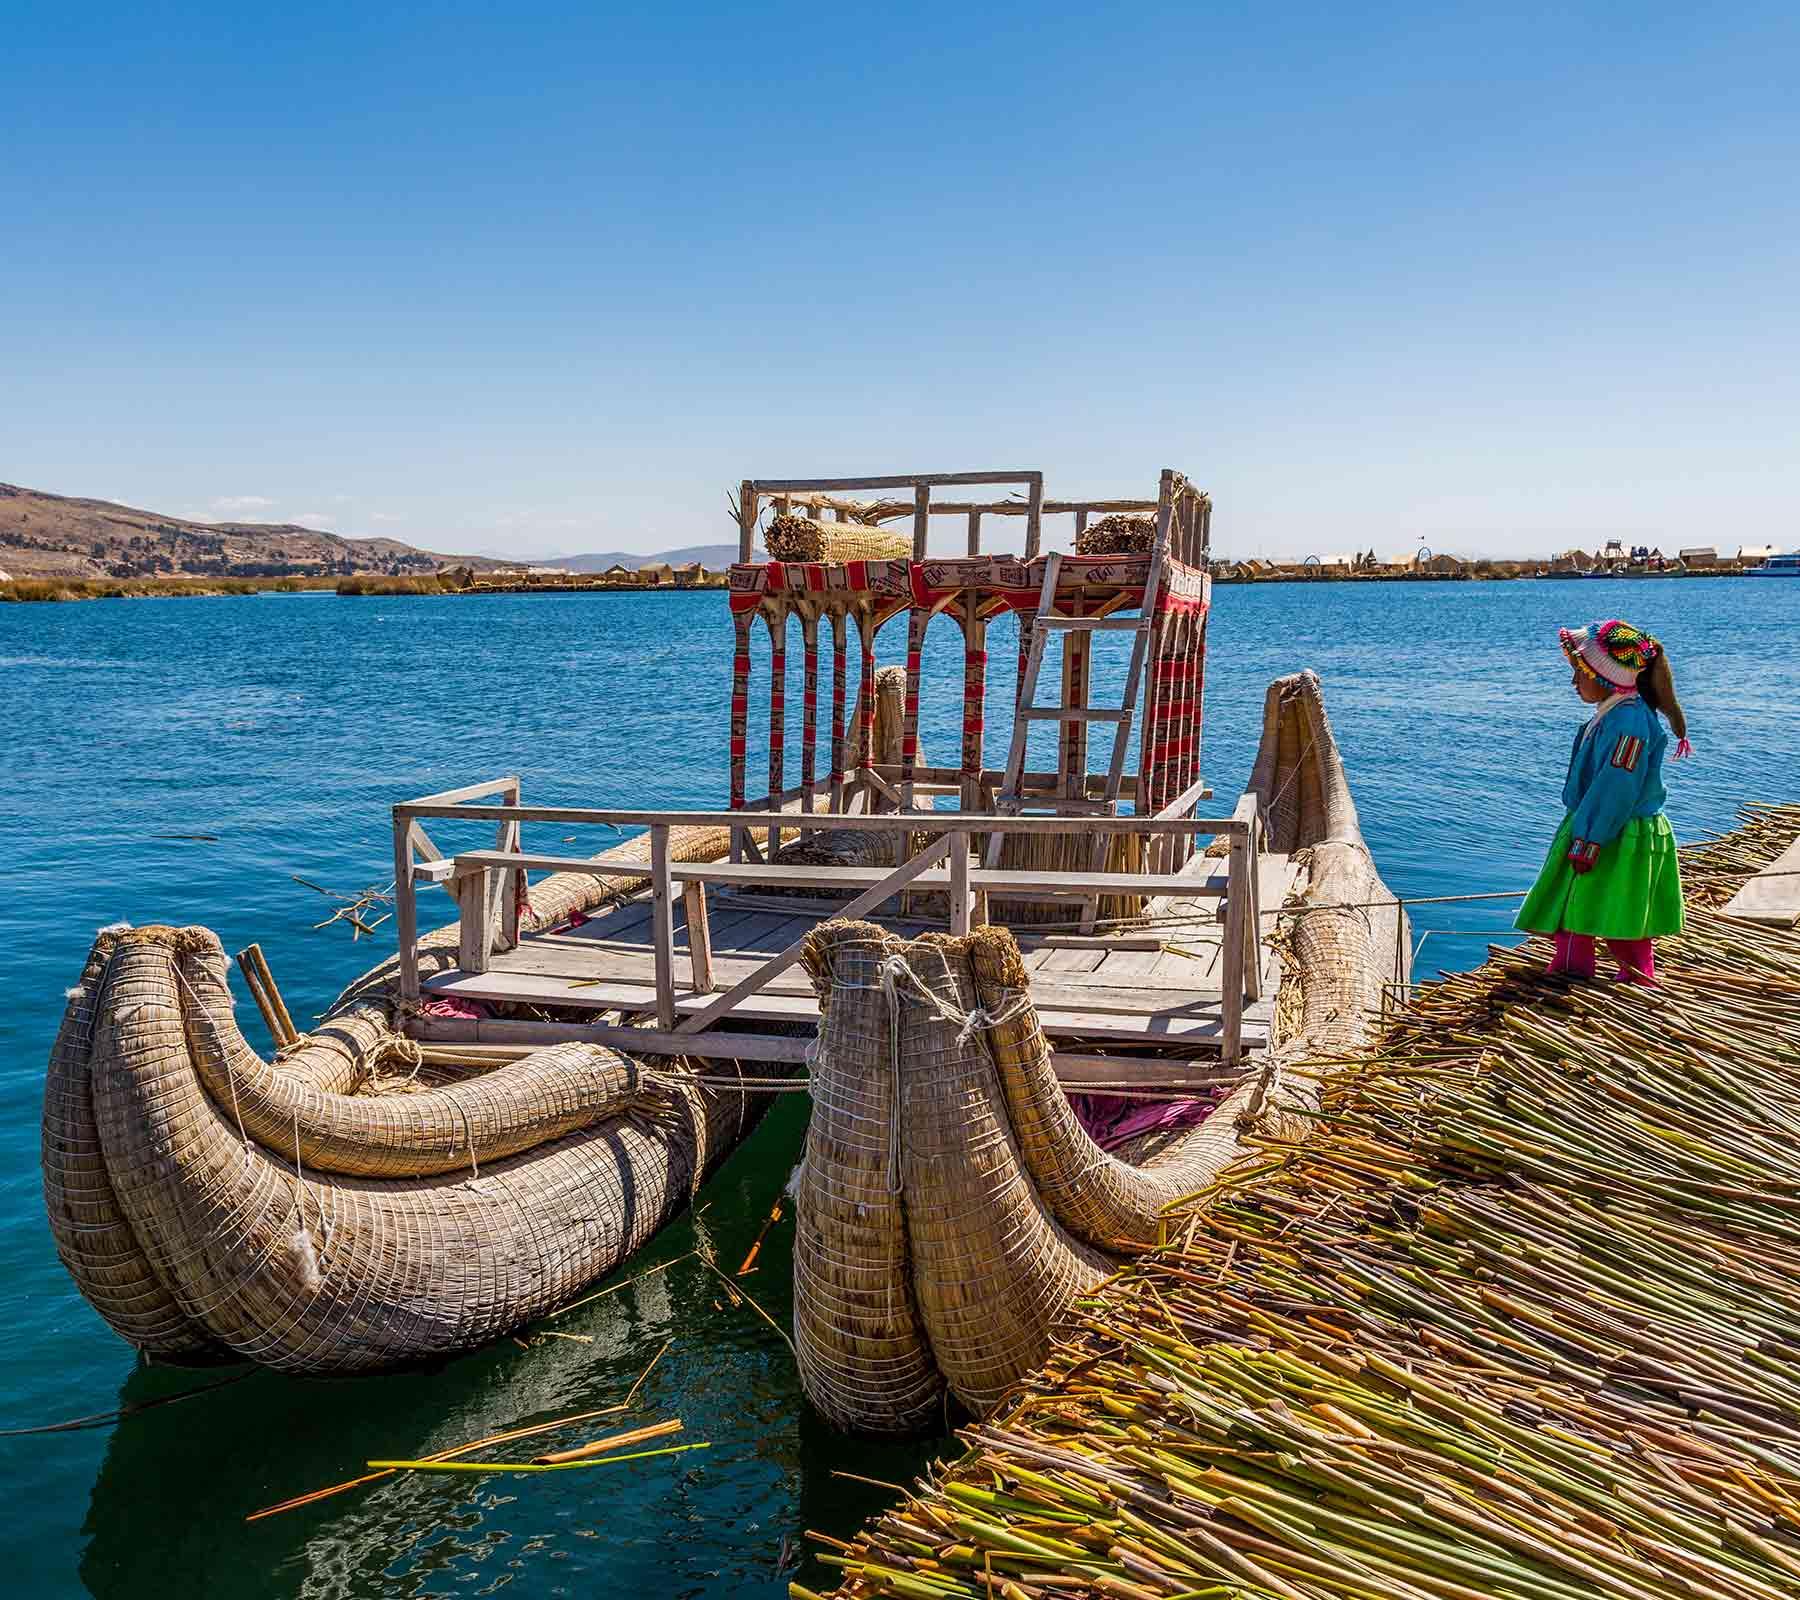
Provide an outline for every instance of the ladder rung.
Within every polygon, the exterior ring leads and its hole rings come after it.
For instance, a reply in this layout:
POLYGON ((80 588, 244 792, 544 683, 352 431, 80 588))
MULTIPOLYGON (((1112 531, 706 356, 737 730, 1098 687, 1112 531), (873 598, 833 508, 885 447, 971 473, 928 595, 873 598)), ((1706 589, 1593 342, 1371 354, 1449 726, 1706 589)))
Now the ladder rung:
POLYGON ((1063 722, 1122 721, 1131 716, 1132 712, 1127 709, 1081 708, 1045 708, 1027 707, 1020 710, 1016 715, 1029 720, 1054 720, 1063 722))
POLYGON ((1037 626, 1089 631, 1114 630, 1134 630, 1144 626, 1144 619, 1138 616, 1078 617, 1065 617, 1052 614, 1038 617, 1035 622, 1037 626))

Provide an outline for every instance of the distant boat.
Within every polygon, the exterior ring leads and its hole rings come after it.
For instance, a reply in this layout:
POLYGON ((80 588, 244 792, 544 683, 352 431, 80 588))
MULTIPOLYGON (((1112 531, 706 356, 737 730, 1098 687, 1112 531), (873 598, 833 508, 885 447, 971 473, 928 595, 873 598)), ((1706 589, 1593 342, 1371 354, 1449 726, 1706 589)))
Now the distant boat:
POLYGON ((1800 578, 1800 553, 1790 553, 1771 556, 1760 565, 1749 569, 1747 576, 1762 576, 1800 578))

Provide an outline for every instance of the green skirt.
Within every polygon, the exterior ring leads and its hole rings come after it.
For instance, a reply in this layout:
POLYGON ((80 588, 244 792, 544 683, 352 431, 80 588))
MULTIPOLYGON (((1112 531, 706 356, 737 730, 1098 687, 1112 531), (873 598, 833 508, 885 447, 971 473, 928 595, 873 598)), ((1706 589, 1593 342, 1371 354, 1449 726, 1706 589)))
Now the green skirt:
POLYGON ((1609 939, 1633 939, 1680 934, 1684 924, 1684 906, 1675 841, 1668 819, 1660 813, 1652 817, 1630 819, 1618 839, 1602 848, 1593 867, 1583 874, 1575 873, 1567 855, 1571 840, 1571 818, 1566 816, 1551 846, 1545 863, 1515 922, 1521 930, 1540 933, 1563 931, 1609 939))

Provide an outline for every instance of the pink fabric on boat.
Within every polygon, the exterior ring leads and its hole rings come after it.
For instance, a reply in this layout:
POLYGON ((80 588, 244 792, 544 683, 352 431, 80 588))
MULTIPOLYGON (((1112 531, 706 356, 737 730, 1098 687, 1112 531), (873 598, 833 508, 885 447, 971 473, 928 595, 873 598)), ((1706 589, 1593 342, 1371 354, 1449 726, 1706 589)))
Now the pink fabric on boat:
POLYGON ((481 1019, 491 1016, 491 1010, 484 1002, 456 997, 439 996, 422 1002, 419 1007, 420 1014, 427 1016, 458 1019, 481 1019))
POLYGON ((1216 1102, 1211 1096, 1164 1101, 1147 1101, 1112 1095, 1090 1094, 1068 1096, 1080 1124, 1103 1150, 1110 1150, 1145 1131, 1176 1131, 1202 1123, 1215 1108, 1216 1102))

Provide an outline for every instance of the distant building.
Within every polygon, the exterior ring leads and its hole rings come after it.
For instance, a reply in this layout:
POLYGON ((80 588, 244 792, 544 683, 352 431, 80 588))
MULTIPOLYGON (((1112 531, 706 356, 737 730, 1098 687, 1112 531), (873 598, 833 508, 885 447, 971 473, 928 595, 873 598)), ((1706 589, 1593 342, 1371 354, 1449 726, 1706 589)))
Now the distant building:
POLYGON ((1606 562, 1615 562, 1627 559, 1626 552, 1622 542, 1616 538, 1607 542, 1601 554, 1601 561, 1606 562))
POLYGON ((692 562, 676 566, 673 570, 673 583, 679 587, 691 587, 704 582, 707 576, 706 569, 701 563, 692 562))
POLYGON ((1702 569, 1716 567, 1721 563, 1715 547, 1692 547, 1680 549, 1679 556, 1682 562, 1690 569, 1697 568, 1702 569))
POLYGON ((673 569, 666 563, 657 563, 638 568, 636 575, 638 581, 648 586, 671 586, 674 580, 673 569))
POLYGON ((1737 559, 1742 565, 1760 565, 1779 552, 1776 547, 1771 545, 1742 546, 1737 553, 1737 559))
POLYGON ((602 576, 605 581, 616 583, 637 583, 639 580, 637 572, 620 564, 616 563, 606 569, 602 576))

